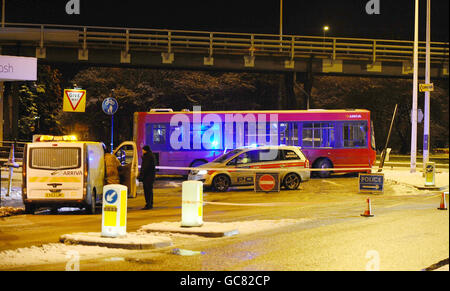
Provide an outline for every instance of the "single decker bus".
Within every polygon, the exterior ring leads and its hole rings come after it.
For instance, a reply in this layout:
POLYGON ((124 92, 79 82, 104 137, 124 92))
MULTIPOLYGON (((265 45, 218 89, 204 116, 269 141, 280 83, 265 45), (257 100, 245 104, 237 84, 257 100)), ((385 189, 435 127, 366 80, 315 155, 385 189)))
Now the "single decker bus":
MULTIPOLYGON (((376 160, 375 136, 372 122, 370 116, 370 111, 361 109, 331 110, 316 109, 310 110, 256 111, 202 111, 195 107, 193 111, 185 110, 176 112, 171 109, 152 109, 148 112, 136 112, 134 116, 133 137, 136 144, 141 148, 145 145, 150 146, 156 158, 157 165, 169 168, 176 167, 195 167, 213 160, 231 150, 246 146, 278 145, 299 146, 310 162, 314 172, 311 174, 326 178, 332 173, 369 172, 376 160)), ((187 175, 188 170, 170 169, 157 169, 159 175, 187 175)), ((139 162, 141 157, 139 151, 139 162)))

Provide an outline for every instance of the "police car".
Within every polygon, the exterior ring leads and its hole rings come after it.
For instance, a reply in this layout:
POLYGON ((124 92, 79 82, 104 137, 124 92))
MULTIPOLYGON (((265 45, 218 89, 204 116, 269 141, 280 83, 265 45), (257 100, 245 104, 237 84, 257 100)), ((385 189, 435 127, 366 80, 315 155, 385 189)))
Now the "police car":
POLYGON ((200 166, 190 172, 188 179, 191 180, 202 181, 205 186, 221 192, 227 191, 232 186, 247 186, 254 185, 256 170, 263 172, 266 170, 272 172, 278 172, 280 176, 281 185, 290 190, 296 190, 302 182, 310 179, 310 171, 304 170, 309 168, 309 161, 302 152, 300 147, 292 146, 262 146, 260 147, 250 147, 235 149, 221 156, 209 163, 200 166))

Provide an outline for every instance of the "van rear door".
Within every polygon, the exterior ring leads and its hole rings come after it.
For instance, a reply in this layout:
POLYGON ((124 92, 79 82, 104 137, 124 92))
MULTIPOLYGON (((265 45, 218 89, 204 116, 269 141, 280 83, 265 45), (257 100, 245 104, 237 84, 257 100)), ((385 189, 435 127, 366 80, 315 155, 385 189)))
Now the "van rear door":
POLYGON ((121 144, 114 150, 113 154, 117 156, 122 165, 119 171, 120 180, 120 184, 124 185, 128 187, 128 198, 135 198, 137 194, 136 187, 136 181, 138 173, 137 148, 136 144, 131 141, 126 141, 121 144))
POLYGON ((27 199, 32 200, 79 200, 83 199, 84 167, 84 149, 83 144, 75 143, 41 143, 37 144, 31 144, 28 146, 27 159, 26 183, 27 187, 27 199))

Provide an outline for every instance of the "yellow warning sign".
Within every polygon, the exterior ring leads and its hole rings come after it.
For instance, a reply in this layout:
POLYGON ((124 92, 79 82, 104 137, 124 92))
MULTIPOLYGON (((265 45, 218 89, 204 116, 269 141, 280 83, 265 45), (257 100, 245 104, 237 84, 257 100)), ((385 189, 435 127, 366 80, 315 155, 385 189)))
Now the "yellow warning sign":
POLYGON ((85 112, 86 102, 86 90, 72 89, 65 89, 64 91, 63 102, 63 111, 66 112, 85 112))
POLYGON ((420 92, 430 92, 434 91, 434 84, 432 83, 428 84, 419 84, 419 88, 420 92))

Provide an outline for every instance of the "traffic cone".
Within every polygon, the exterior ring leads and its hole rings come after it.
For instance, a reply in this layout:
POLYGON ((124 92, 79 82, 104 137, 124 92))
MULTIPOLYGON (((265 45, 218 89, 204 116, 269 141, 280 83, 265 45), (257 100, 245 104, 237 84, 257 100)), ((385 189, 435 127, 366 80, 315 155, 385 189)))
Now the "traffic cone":
POLYGON ((442 192, 441 199, 440 208, 439 206, 438 210, 447 210, 446 200, 445 196, 445 192, 442 192))
POLYGON ((371 211, 371 202, 370 198, 367 198, 367 210, 362 214, 361 215, 361 216, 368 217, 372 217, 374 216, 371 211))

